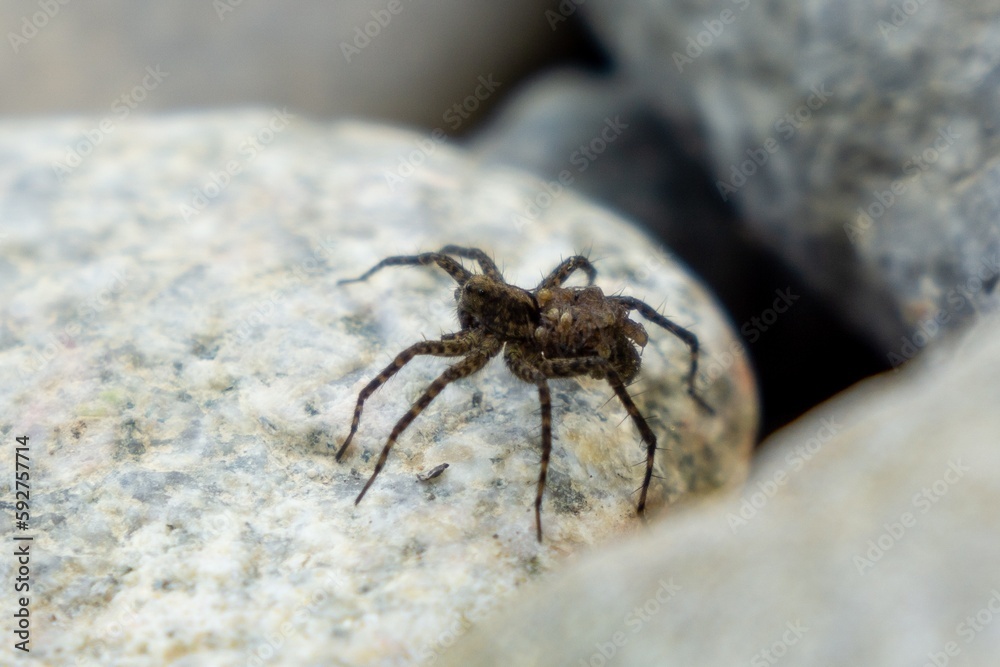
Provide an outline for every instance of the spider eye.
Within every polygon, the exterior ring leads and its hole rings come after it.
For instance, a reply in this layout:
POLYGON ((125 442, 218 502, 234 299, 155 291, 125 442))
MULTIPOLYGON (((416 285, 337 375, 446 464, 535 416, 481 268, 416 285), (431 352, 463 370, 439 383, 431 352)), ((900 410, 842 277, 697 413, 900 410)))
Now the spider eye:
POLYGON ((476 294, 480 296, 485 297, 487 293, 485 289, 483 288, 476 288, 476 294))

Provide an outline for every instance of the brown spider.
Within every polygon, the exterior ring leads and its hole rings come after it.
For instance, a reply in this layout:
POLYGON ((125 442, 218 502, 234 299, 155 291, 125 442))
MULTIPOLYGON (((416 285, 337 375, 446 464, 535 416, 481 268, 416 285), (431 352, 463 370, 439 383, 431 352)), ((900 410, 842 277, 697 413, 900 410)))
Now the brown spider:
POLYGON ((529 291, 505 282, 494 262, 480 249, 449 245, 436 252, 386 258, 358 278, 339 281, 337 285, 362 281, 386 266, 437 264, 458 282, 455 297, 461 330, 436 340, 418 342, 398 354, 394 361, 360 391, 349 434, 335 456, 340 461, 358 428, 365 400, 415 356, 464 357, 435 379, 392 430, 371 475, 354 502, 360 502, 384 466, 392 446, 407 427, 449 383, 479 371, 503 349, 506 365, 517 378, 537 386, 541 405, 542 433, 542 456, 535 503, 537 538, 542 539, 540 512, 551 448, 552 435, 549 379, 588 375, 608 382, 635 423, 647 447, 646 468, 637 510, 642 516, 653 471, 656 437, 625 388, 640 370, 640 349, 649 340, 643 326, 627 317, 632 309, 681 339, 690 348, 690 367, 686 378, 689 395, 710 413, 714 412, 694 390, 699 348, 697 336, 666 318, 644 302, 629 296, 607 296, 593 283, 597 271, 585 256, 573 256, 560 263, 535 289, 529 291), (584 271, 589 279, 587 287, 561 287, 565 280, 577 269, 584 271), (450 255, 477 261, 483 273, 473 274, 450 255))

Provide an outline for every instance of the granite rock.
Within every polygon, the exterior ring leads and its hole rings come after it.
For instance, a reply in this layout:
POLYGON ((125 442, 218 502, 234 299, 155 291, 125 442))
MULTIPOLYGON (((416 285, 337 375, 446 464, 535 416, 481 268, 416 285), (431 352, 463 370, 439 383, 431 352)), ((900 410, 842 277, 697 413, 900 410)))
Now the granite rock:
POLYGON ((799 665, 990 665, 1000 652, 1000 581, 996 567, 1000 534, 995 530, 1000 502, 1000 453, 997 449, 1000 347, 995 316, 985 318, 962 338, 936 347, 905 369, 867 380, 823 405, 763 442, 752 474, 741 493, 711 499, 669 517, 651 533, 587 556, 518 600, 497 617, 486 619, 442 660, 439 665, 584 665, 625 664, 633 666, 768 664, 799 665))
POLYGON ((600 1, 588 3, 585 10, 630 77, 657 102, 662 114, 680 125, 701 125, 719 196, 738 205, 753 230, 820 289, 859 330, 866 332, 895 366, 943 332, 957 328, 998 306, 996 283, 1000 245, 1000 134, 996 131, 1000 120, 1000 27, 994 19, 999 7, 995 0, 948 5, 919 2, 870 3, 857 0, 836 3, 771 0, 716 3, 655 0, 600 1))
MULTIPOLYGON (((585 251, 597 262, 599 287, 647 299, 700 337, 706 353, 699 385, 717 413, 708 417, 682 390, 688 350, 678 340, 651 328, 635 395, 663 442, 651 516, 671 502, 699 496, 743 479, 758 417, 753 378, 730 326, 699 283, 626 222, 566 192, 549 193, 535 178, 479 165, 433 136, 357 124, 317 125, 279 111, 133 118, 72 165, 60 159, 93 119, 6 121, 0 129, 0 281, 0 371, 0 434, 31 437, 32 654, 48 664, 191 664, 400 665, 428 661, 485 612, 587 548, 643 529, 633 510, 644 455, 635 430, 604 384, 591 379, 552 382, 556 439, 543 517, 545 541, 536 542, 532 509, 538 469, 539 414, 535 389, 515 380, 499 362, 445 390, 400 439, 385 469, 360 505, 352 504, 392 426, 445 364, 439 359, 416 359, 369 400, 356 441, 341 464, 332 455, 346 434, 357 393, 403 346, 454 330, 453 281, 427 267, 386 270, 362 284, 337 286, 387 256, 437 248, 447 243, 482 246, 496 256, 510 282, 531 286, 563 257, 585 251), (450 467, 428 482, 416 478, 446 462, 450 467)), ((12 559, 0 559, 0 575, 10 580, 12 559)), ((0 523, 9 534, 12 517, 5 511, 0 523)))

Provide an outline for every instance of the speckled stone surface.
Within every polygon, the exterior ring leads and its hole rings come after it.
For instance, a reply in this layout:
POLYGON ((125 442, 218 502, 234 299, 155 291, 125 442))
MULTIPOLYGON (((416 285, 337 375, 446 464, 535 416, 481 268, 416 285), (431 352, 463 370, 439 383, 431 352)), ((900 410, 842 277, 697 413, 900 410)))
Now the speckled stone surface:
POLYGON ((704 505, 674 514, 650 533, 581 560, 470 633, 439 665, 627 665, 637 667, 764 665, 875 665, 895 667, 918 665, 994 665, 1000 652, 1000 578, 996 566, 1000 545, 1000 452, 997 448, 1000 346, 996 318, 986 318, 962 339, 933 349, 914 366, 858 384, 765 440, 745 489, 732 497, 707 499, 704 505))
POLYGON ((1000 43, 997 0, 958 3, 767 0, 721 2, 658 0, 592 0, 582 10, 621 62, 623 74, 639 83, 664 116, 679 124, 700 123, 719 196, 739 208, 753 230, 830 299, 856 328, 868 334, 895 367, 944 331, 961 328, 982 313, 1000 310, 1000 298, 991 287, 1000 273, 1000 43))
MULTIPOLYGON (((339 465, 332 455, 346 434, 357 393, 402 347, 455 329, 452 282, 438 270, 410 268, 386 270, 365 283, 337 287, 336 280, 357 275, 385 256, 439 248, 446 243, 479 245, 495 256, 510 282, 532 286, 563 257, 585 251, 597 262, 599 287, 644 298, 699 335, 706 351, 699 386, 718 413, 708 417, 682 391, 688 351, 678 340, 652 327, 635 393, 663 445, 651 510, 743 479, 758 416, 753 380, 730 326, 698 283, 631 226, 597 207, 517 173, 484 169, 431 137, 354 124, 320 126, 278 111, 135 118, 109 135, 76 165, 54 165, 93 123, 89 120, 6 122, 0 127, 0 280, 5 285, 0 302, 0 434, 32 438, 33 655, 50 664, 397 665, 427 663, 486 613, 583 550, 643 530, 633 511, 645 452, 608 386, 594 380, 553 382, 555 444, 543 516, 545 542, 535 541, 532 506, 538 470, 540 421, 536 390, 512 378, 500 362, 445 390, 400 439, 385 470, 359 506, 352 504, 392 426, 446 362, 416 359, 370 399, 352 449, 339 465), (416 476, 446 462, 450 466, 437 478, 421 483, 416 476)), ((0 575, 8 580, 12 560, 0 558, 0 575)), ((4 534, 12 530, 9 511, 0 516, 4 534)))

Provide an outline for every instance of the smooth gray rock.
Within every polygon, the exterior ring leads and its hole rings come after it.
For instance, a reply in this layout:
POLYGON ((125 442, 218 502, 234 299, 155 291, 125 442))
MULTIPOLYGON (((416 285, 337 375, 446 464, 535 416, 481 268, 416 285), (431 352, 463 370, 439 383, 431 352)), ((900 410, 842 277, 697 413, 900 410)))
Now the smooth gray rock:
POLYGON ((734 1, 724 3, 654 0, 595 0, 583 8, 628 75, 659 104, 662 114, 682 125, 701 124, 720 196, 737 204, 758 235, 810 279, 859 330, 866 332, 895 366, 945 330, 959 328, 981 312, 997 310, 1000 240, 1000 133, 1000 27, 995 20, 1000 5, 994 0, 949 5, 926 2, 801 2, 789 0, 734 1))
POLYGON ((1000 650, 1000 581, 996 566, 1000 535, 996 529, 1000 500, 1000 453, 997 449, 1000 346, 996 318, 985 318, 964 338, 936 348, 905 370, 870 379, 824 404, 764 442, 752 474, 741 494, 712 500, 669 517, 654 532, 587 556, 496 616, 482 621, 439 665, 707 665, 993 665, 1000 650))
MULTIPOLYGON (((651 327, 635 395, 662 442, 652 515, 666 504, 742 480, 756 429, 757 409, 753 379, 736 337, 706 291, 638 232, 608 212, 566 193, 549 195, 535 178, 482 166, 431 137, 357 124, 317 125, 280 111, 134 118, 74 165, 59 159, 93 119, 5 122, 0 129, 0 205, 3 294, 0 298, 0 430, 7 445, 18 435, 30 435, 33 535, 32 655, 49 664, 191 664, 408 665, 440 652, 476 617, 587 548, 643 529, 633 512, 645 451, 607 386, 591 379, 552 382, 556 438, 543 516, 545 542, 535 540, 533 505, 539 458, 539 412, 535 388, 515 380, 500 362, 445 390, 400 439, 383 473, 359 506, 352 504, 393 425, 445 365, 443 359, 416 359, 368 401, 358 436, 342 464, 334 460, 360 389, 407 344, 455 330, 453 282, 434 268, 388 268, 365 283, 337 286, 389 255, 435 249, 449 243, 481 246, 494 254, 512 282, 532 286, 563 257, 588 250, 599 268, 598 286, 646 298, 698 334, 706 352, 699 384, 718 415, 701 412, 682 389, 688 354, 683 343, 651 327), (448 469, 423 483, 416 476, 446 462, 448 469), (525 223, 524 211, 540 201, 545 214, 525 223)), ((3 558, 0 574, 10 582, 13 559, 3 558)), ((13 517, 5 511, 0 522, 7 534, 13 517)), ((0 488, 10 498, 11 477, 0 488)))

